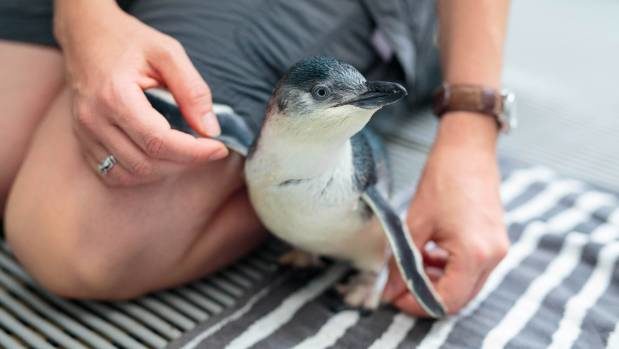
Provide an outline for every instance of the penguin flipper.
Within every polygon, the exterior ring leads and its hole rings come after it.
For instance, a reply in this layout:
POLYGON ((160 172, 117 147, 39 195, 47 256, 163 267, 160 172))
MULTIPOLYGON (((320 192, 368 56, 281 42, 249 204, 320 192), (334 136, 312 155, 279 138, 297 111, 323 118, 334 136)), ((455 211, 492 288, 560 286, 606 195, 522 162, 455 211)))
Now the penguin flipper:
MULTIPOLYGON (((222 142, 231 150, 236 152, 245 157, 247 156, 250 147, 255 137, 254 133, 243 118, 237 114, 229 106, 218 104, 213 104, 213 110, 217 117, 221 130, 221 134, 217 137, 212 138, 222 142)), ((159 88, 154 88, 144 91, 147 98, 153 107, 164 116, 173 128, 183 132, 198 136, 196 132, 189 126, 183 117, 172 95, 166 90, 159 88)))
POLYGON ((433 288, 430 280, 424 270, 422 255, 413 242, 406 226, 392 207, 375 186, 369 186, 362 195, 362 199, 371 209, 379 220, 383 228, 401 274, 409 290, 414 296, 423 309, 432 317, 439 318, 446 316, 446 311, 444 306, 440 297, 433 288))

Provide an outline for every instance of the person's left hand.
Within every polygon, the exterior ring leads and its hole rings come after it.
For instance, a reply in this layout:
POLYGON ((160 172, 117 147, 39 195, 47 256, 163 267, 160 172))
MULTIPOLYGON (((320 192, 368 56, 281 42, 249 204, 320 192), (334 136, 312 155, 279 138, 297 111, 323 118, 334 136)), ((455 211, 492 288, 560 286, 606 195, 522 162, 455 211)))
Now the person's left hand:
MULTIPOLYGON (((414 198, 409 208, 407 222, 416 246, 423 251, 426 270, 449 313, 453 314, 459 310, 479 292, 489 274, 507 252, 509 242, 503 220, 503 210, 499 192, 500 178, 493 144, 482 144, 478 142, 459 141, 455 138, 466 132, 466 128, 458 130, 456 126, 442 125, 437 142, 431 152, 414 198), (439 247, 432 250, 425 250, 428 241, 434 241, 439 247), (449 128, 456 130, 450 134, 449 128)), ((419 316, 428 316, 408 291, 400 276, 399 271, 392 260, 389 280, 383 298, 406 312, 419 316)))

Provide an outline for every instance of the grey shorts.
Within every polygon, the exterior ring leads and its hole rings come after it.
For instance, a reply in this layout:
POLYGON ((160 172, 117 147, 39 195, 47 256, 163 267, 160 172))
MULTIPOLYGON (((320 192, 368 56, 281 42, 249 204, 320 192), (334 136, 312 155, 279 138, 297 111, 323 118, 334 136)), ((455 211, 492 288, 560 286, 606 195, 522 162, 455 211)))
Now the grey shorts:
MULTIPOLYGON (((337 0, 290 1, 286 0, 244 0, 222 1, 186 0, 138 0, 134 1, 120 1, 123 8, 146 24, 179 40, 185 48, 190 58, 211 88, 215 102, 231 105, 237 113, 250 119, 254 127, 258 127, 262 119, 265 106, 274 85, 287 68, 300 59, 308 56, 321 55, 332 56, 352 64, 365 74, 371 71, 388 72, 391 79, 405 80, 401 70, 395 61, 388 62, 380 58, 372 39, 376 29, 375 19, 363 0, 337 0)), ((26 2, 15 0, 5 0, 0 3, 0 38, 45 45, 56 45, 52 32, 52 0, 30 0, 26 2)))

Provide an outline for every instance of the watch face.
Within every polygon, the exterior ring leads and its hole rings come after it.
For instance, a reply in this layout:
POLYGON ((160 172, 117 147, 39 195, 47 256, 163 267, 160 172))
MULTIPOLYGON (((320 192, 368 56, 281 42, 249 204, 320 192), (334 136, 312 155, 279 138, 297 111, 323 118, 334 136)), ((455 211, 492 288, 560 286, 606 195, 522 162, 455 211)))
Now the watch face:
POLYGON ((502 90, 501 94, 503 98, 503 111, 499 117, 499 121, 501 124, 502 131, 506 133, 513 129, 517 127, 516 104, 516 99, 515 94, 506 90, 502 90))

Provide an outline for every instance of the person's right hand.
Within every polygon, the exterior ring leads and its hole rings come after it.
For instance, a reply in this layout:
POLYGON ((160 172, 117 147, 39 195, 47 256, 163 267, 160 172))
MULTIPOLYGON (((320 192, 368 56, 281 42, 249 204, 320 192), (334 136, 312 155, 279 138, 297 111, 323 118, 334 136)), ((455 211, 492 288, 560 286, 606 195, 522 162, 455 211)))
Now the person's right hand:
POLYGON ((57 0, 55 10, 55 35, 63 50, 72 98, 74 128, 88 163, 96 172, 101 161, 111 154, 119 161, 109 172, 101 177, 106 184, 126 186, 154 182, 179 171, 194 163, 221 159, 227 156, 228 150, 221 142, 206 138, 197 138, 170 128, 169 123, 149 103, 144 94, 145 89, 160 86, 170 90, 187 122, 194 130, 205 136, 216 136, 221 132, 212 108, 211 94, 209 88, 192 64, 180 43, 174 39, 144 24, 121 10, 114 1, 79 1, 57 0))

